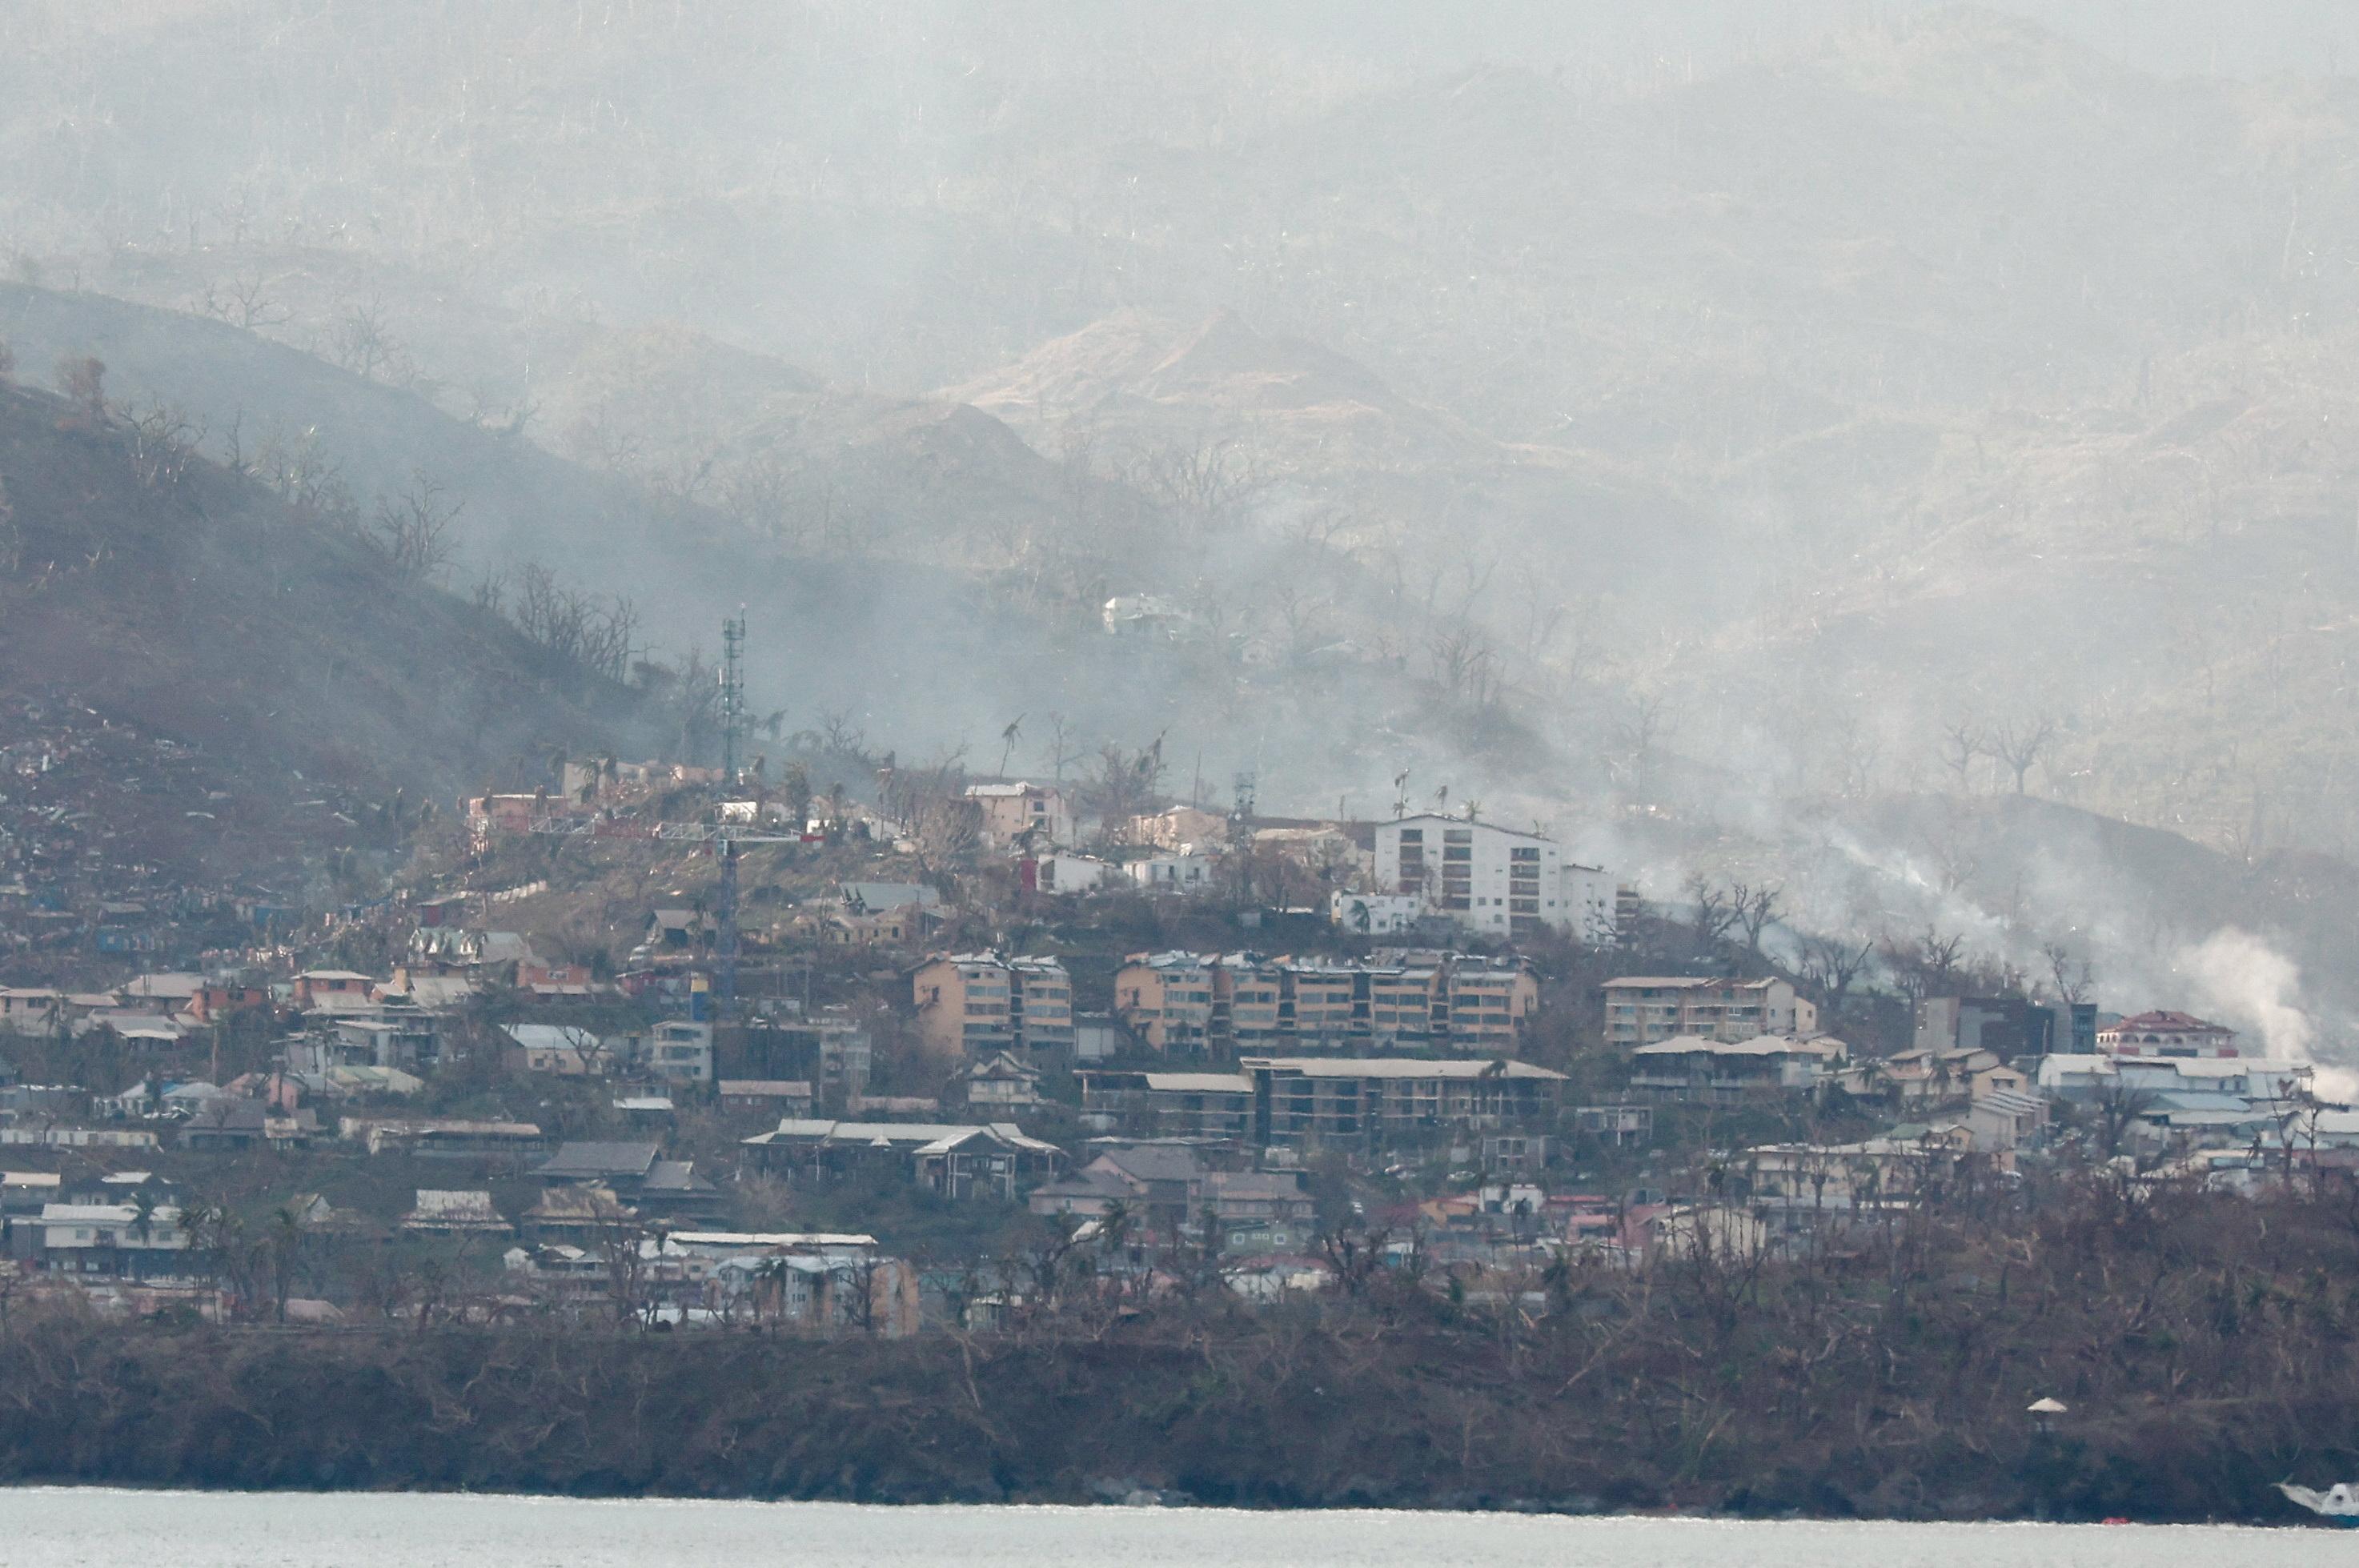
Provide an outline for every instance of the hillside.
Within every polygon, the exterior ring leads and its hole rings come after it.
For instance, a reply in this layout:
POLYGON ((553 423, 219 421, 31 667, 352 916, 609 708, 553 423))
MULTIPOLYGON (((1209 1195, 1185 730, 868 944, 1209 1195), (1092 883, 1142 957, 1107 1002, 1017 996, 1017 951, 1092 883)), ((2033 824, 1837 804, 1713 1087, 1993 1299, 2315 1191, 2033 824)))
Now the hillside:
POLYGON ((290 892, 319 873, 318 860, 341 848, 392 849, 429 805, 488 782, 538 782, 554 750, 646 749, 659 721, 636 694, 535 646, 502 619, 399 570, 350 531, 297 513, 261 486, 196 456, 156 427, 51 396, 0 386, 0 742, 24 775, 11 790, 18 852, 38 855, 36 816, 54 826, 71 811, 109 840, 108 868, 192 886, 234 883, 290 892))

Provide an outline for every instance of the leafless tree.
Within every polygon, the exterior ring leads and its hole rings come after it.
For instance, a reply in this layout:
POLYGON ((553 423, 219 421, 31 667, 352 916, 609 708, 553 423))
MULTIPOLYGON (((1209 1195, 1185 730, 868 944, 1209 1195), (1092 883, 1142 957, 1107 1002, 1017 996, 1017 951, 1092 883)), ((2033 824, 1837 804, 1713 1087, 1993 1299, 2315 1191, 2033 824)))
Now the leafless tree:
POLYGON ((1082 755, 1072 743, 1066 716, 1060 711, 1048 714, 1051 729, 1049 757, 1054 780, 1059 783, 1063 782, 1065 769, 1082 755))
MULTIPOLYGON (((524 565, 516 574, 512 600, 505 578, 487 579, 474 591, 477 604, 500 610, 526 638, 561 659, 608 679, 620 681, 631 669, 639 613, 632 601, 619 597, 608 599, 564 584, 549 568, 536 562, 524 565)), ((712 682, 688 678, 685 671, 679 684, 683 696, 712 682)))
POLYGON ((1629 713, 1615 728, 1616 754, 1609 759, 1611 768, 1624 788, 1642 787, 1652 776, 1654 756, 1668 729, 1663 701, 1658 695, 1646 695, 1634 700, 1629 713))
POLYGON ((1739 917, 1729 895, 1700 872, 1690 874, 1683 886, 1692 912, 1690 921, 1699 954, 1707 954, 1713 951, 1739 917))
POLYGON ((2043 714, 2006 721, 1989 734, 1984 742, 1986 752, 2012 773, 2017 796, 2026 795, 2027 773, 2051 754, 2058 737, 2058 724, 2052 717, 2043 714))
POLYGON ((1763 938, 1767 928, 1776 921, 1782 886, 1771 884, 1751 885, 1740 881, 1734 884, 1730 892, 1730 901, 1736 927, 1744 933, 1748 953, 1756 959, 1760 956, 1763 938))
POLYGON ((1949 994, 1958 975, 1965 938, 1961 934, 1945 935, 1930 923, 1923 931, 1907 938, 1886 937, 1879 945, 1895 979, 1912 1004, 1926 997, 1949 994))
POLYGON ((291 320, 291 312, 271 297, 266 282, 258 270, 250 270, 219 282, 206 282, 198 306, 201 313, 249 332, 282 325, 291 320))
POLYGON ((441 488, 421 473, 413 474, 411 484, 397 496, 382 501, 365 538, 406 580, 423 583, 438 579, 455 553, 456 546, 450 532, 463 510, 463 502, 448 499, 441 488))
POLYGON ((1121 833, 1130 819, 1152 810, 1159 798, 1159 786, 1164 768, 1162 736, 1147 747, 1133 753, 1110 741, 1100 750, 1097 773, 1083 785, 1082 800, 1100 818, 1108 835, 1121 833))
POLYGON ((329 358, 340 367, 364 379, 397 378, 402 361, 402 347, 388 329, 386 312, 380 299, 349 305, 331 326, 327 346, 329 358))
POLYGON ((1131 464, 1127 476, 1134 486, 1157 499, 1204 531, 1217 531, 1238 519, 1247 506, 1276 482, 1276 475, 1256 452, 1232 438, 1205 438, 1182 445, 1167 445, 1144 453, 1131 464))
POLYGON ((1436 629, 1428 638, 1427 653, 1432 678, 1449 698, 1481 708, 1495 702, 1501 689, 1501 662, 1483 631, 1470 620, 1462 618, 1436 629))
POLYGON ((1984 752, 1985 738, 1982 727, 1973 720, 1961 718, 1944 724, 1942 735, 1942 759, 1944 767, 1955 776, 1961 791, 1970 791, 1973 765, 1984 752))
POLYGON ((14 349, 4 340, 0 340, 0 385, 6 385, 12 380, 16 363, 14 349))
POLYGON ((2068 1004, 2078 1004, 2086 1000, 2093 987, 2094 980, 2093 967, 2088 959, 2078 957, 2061 942, 2050 942, 2041 945, 2040 953, 2049 969, 2050 979, 2059 998, 2068 1004))
POLYGON ((176 407, 153 402, 126 412, 123 434, 125 450, 135 478, 141 487, 151 491, 175 489, 184 479, 204 433, 176 407))
POLYGON ((1831 1025, 1842 1016, 1851 989, 1875 948, 1872 942, 1861 942, 1854 951, 1847 940, 1813 936, 1804 939, 1799 967, 1801 981, 1819 994, 1824 1005, 1825 1021, 1831 1025))

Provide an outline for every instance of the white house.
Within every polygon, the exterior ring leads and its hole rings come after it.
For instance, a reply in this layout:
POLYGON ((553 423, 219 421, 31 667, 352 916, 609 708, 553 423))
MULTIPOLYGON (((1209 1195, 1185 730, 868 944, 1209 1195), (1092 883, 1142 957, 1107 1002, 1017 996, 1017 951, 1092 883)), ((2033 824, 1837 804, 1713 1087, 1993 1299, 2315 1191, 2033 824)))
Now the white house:
POLYGON ((1033 885, 1038 892, 1061 895, 1083 893, 1096 889, 1111 876, 1115 875, 1115 868, 1103 861, 1082 855, 1058 853, 1038 855, 1033 867, 1033 885))
POLYGON ((1146 891, 1165 893, 1184 893, 1206 890, 1212 887, 1219 858, 1213 855, 1185 850, 1126 863, 1124 868, 1127 875, 1146 891))
POLYGON ((1588 945, 1607 945, 1615 938, 1614 887, 1602 869, 1573 863, 1550 838, 1467 819, 1425 814, 1375 824, 1374 869, 1378 888, 1422 899, 1430 909, 1451 916, 1471 932, 1505 936, 1527 933, 1545 927, 1566 932, 1588 945))

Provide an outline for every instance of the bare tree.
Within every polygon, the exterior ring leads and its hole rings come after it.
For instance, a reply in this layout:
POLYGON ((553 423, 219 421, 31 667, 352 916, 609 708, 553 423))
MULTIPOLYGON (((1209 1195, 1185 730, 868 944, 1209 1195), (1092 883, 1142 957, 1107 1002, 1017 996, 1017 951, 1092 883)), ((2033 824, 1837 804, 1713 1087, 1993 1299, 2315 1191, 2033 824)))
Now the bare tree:
POLYGON ((2039 953, 2049 967, 2049 976, 2059 998, 2070 1006, 2084 1002, 2094 986, 2093 965, 2085 958, 2077 958, 2064 943, 2052 941, 2042 945, 2039 953))
POLYGON ((1159 785, 1164 769, 1163 737, 1158 736, 1152 745, 1135 753, 1109 742, 1099 752, 1097 775, 1086 782, 1082 794, 1085 803, 1100 817, 1107 834, 1118 833, 1129 820, 1152 810, 1159 797, 1159 785))
POLYGON ((1700 954, 1711 953, 1739 918, 1728 894, 1700 872, 1690 874, 1683 887, 1692 911, 1690 922, 1695 936, 1696 949, 1700 954))
POLYGON ((2013 774, 2017 795, 2026 795, 2027 773, 2051 753, 2058 737, 2058 725, 2053 718, 2044 714, 2012 720, 2001 724, 1985 738, 1985 750, 2013 774))
POLYGON ((386 313, 381 299, 351 305, 331 325, 327 347, 329 358, 340 367, 364 379, 378 379, 383 373, 388 379, 397 379, 402 361, 402 347, 388 329, 386 313))
POLYGON ((1625 788, 1642 787, 1651 777, 1655 754, 1668 729, 1662 699, 1656 694, 1636 698, 1627 717, 1615 727, 1616 752, 1608 762, 1619 783, 1625 788))
POLYGON ((1127 478, 1136 486, 1205 531, 1216 531, 1237 520, 1248 505, 1276 482, 1276 475, 1256 452, 1231 438, 1202 438, 1184 445, 1169 445, 1143 454, 1131 464, 1127 478))
POLYGON ((16 368, 16 360, 14 349, 4 340, 0 340, 0 385, 6 385, 11 381, 16 368))
POLYGON ((123 435, 126 452, 136 481, 146 490, 168 490, 177 487, 185 476, 204 434, 176 407, 154 402, 126 413, 123 435))
POLYGON ((397 496, 380 502, 372 526, 363 536, 405 579, 424 583, 440 577, 457 550, 450 531, 463 510, 464 503, 447 499, 443 491, 422 473, 414 473, 410 485, 397 496))
POLYGON ((1048 715, 1051 729, 1049 757, 1054 781, 1062 784, 1066 768, 1080 757, 1081 754, 1072 745, 1066 716, 1060 711, 1048 715))
POLYGON ((1973 763, 1984 753, 1984 735, 1981 726, 1970 719, 1960 718, 1945 724, 1942 731, 1942 759, 1944 767, 1955 776, 1961 792, 1970 792, 1973 763))
POLYGON ((1926 997, 1949 994, 1957 977, 1965 938, 1961 934, 1943 935, 1930 923, 1922 931, 1905 939, 1886 936, 1879 945, 1896 981, 1912 1004, 1926 997))
POLYGON ((1846 940, 1814 936, 1804 938, 1799 970, 1802 983, 1818 993, 1823 1002, 1826 1022, 1832 1024, 1843 1015, 1850 991, 1875 949, 1874 942, 1861 942, 1855 951, 1846 940))
POLYGON ((1730 900, 1735 924, 1744 934, 1748 953, 1756 959, 1760 956, 1763 938, 1767 928, 1776 921, 1782 886, 1773 884, 1751 885, 1740 881, 1734 884, 1730 892, 1730 900))
POLYGON ((201 313, 250 332, 286 324, 292 313, 271 298, 266 282, 258 270, 250 270, 219 283, 206 282, 198 306, 201 313))

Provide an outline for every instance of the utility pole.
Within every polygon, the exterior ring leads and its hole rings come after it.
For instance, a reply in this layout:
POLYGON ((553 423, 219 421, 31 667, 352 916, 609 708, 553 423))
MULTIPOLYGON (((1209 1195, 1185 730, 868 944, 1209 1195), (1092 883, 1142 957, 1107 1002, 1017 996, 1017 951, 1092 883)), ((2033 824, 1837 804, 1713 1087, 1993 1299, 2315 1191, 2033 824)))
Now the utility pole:
MULTIPOLYGON (((723 631, 723 659, 720 676, 723 737, 722 826, 726 829, 726 800, 737 788, 745 738, 745 706, 742 660, 746 624, 741 607, 740 615, 724 620, 723 631)), ((717 844, 720 860, 718 956, 719 982, 718 1018, 734 1021, 736 996, 738 871, 738 844, 724 833, 717 844)))
POLYGON ((1233 804, 1228 824, 1229 847, 1239 866, 1240 907, 1251 903, 1253 894, 1252 858, 1256 801, 1256 778, 1251 772, 1240 771, 1234 775, 1233 804))

